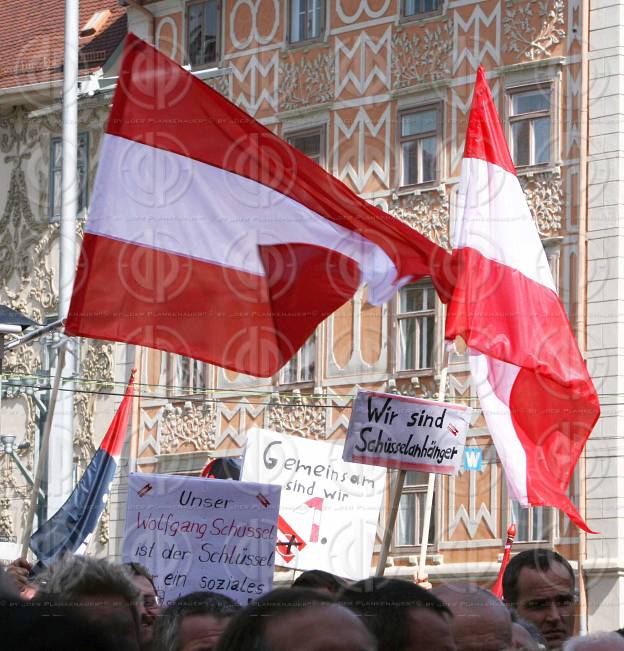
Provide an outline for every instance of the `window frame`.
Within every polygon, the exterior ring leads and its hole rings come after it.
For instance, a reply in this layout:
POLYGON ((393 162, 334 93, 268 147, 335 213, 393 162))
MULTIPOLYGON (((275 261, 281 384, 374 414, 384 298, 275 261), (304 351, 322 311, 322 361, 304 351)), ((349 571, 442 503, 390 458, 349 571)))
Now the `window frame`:
MULTIPOLYGON (((428 473, 419 472, 423 479, 423 483, 413 484, 408 484, 408 475, 406 474, 405 482, 401 496, 401 501, 405 495, 416 495, 416 502, 414 526, 414 544, 399 544, 399 522, 400 502, 394 527, 391 551, 393 555, 404 555, 413 553, 421 548, 422 533, 421 510, 421 499, 423 516, 426 505, 426 501, 428 486, 428 473)), ((436 550, 437 542, 438 527, 437 516, 438 511, 436 497, 438 494, 438 485, 434 490, 430 523, 429 538, 427 545, 428 551, 434 552, 436 550)), ((393 490, 399 475, 396 471, 391 479, 391 485, 393 490)), ((439 479, 436 476, 436 485, 439 479)), ((394 494, 391 490, 389 494, 394 494)))
MULTIPOLYGON (((394 356, 394 366, 395 374, 400 377, 427 374, 433 373, 436 365, 436 353, 435 349, 437 334, 437 325, 438 321, 437 306, 437 298, 431 279, 421 279, 416 282, 407 284, 398 291, 395 300, 395 311, 394 316, 395 330, 394 343, 395 347, 394 356), (400 324, 402 320, 424 318, 433 317, 433 326, 431 336, 433 348, 431 352, 431 366, 423 366, 419 368, 402 368, 400 357, 401 353, 400 339, 401 335, 401 329, 400 324), (411 287, 418 287, 420 286, 425 287, 431 291, 433 296, 433 307, 428 309, 408 312, 401 312, 401 293, 405 290, 411 287)), ((418 343, 418 360, 422 357, 418 343)))
MULTIPOLYGON (((320 0, 321 12, 319 23, 319 32, 318 36, 311 37, 307 37, 304 39, 293 40, 292 31, 293 2, 297 0, 287 0, 286 7, 287 42, 289 46, 294 47, 303 46, 324 40, 325 36, 328 12, 327 9, 327 0, 320 0)), ((303 0, 307 4, 309 0, 303 0)))
POLYGON ((552 507, 538 507, 530 506, 527 508, 520 508, 511 498, 508 502, 509 506, 508 522, 515 521, 517 530, 516 536, 514 544, 520 546, 530 546, 538 544, 543 545, 554 545, 555 526, 554 511, 552 507), (544 535, 540 538, 535 537, 534 524, 534 517, 537 509, 542 509, 542 528, 544 535), (519 522, 521 513, 526 514, 527 522, 527 539, 521 539, 519 522), (515 511, 516 517, 512 517, 515 511))
POLYGON ((555 115, 557 110, 555 90, 555 82, 550 80, 529 84, 520 84, 507 87, 505 91, 506 130, 512 161, 518 172, 548 169, 556 165, 556 148, 558 141, 556 129, 555 115), (513 97, 520 94, 547 89, 548 93, 542 93, 549 98, 549 109, 516 115, 513 114, 513 97), (548 160, 544 162, 534 163, 535 149, 533 120, 548 116, 550 128, 550 141, 548 145, 548 160), (513 124, 529 120, 530 137, 529 163, 521 165, 514 160, 515 156, 513 134, 513 124))
MULTIPOLYGON (((436 9, 428 11, 424 11, 411 14, 406 13, 406 0, 400 0, 400 22, 407 22, 416 21, 438 16, 442 14, 444 10, 445 0, 438 0, 438 6, 436 9)), ((418 0, 419 3, 422 3, 426 0, 418 0)))
MULTIPOLYGON (((443 149, 441 145, 443 138, 443 115, 444 105, 442 101, 415 106, 400 108, 397 113, 398 120, 397 125, 397 150, 399 159, 398 164, 398 180, 397 187, 401 190, 434 188, 438 186, 441 181, 443 149), (403 153, 403 146, 405 142, 417 141, 430 138, 431 134, 435 135, 436 142, 435 151, 435 171, 433 179, 425 181, 418 181, 414 183, 404 183, 405 163, 403 153), (402 136, 402 129, 403 117, 410 114, 423 113, 432 110, 436 110, 436 127, 435 132, 431 131, 413 136, 402 136)), ((419 145, 419 171, 422 171, 421 158, 421 149, 419 145)))
POLYGON ((278 380, 280 386, 287 386, 314 385, 316 381, 318 364, 318 348, 317 344, 318 340, 316 329, 293 356, 278 372, 278 380), (302 356, 306 347, 311 342, 313 342, 313 350, 312 354, 313 366, 310 378, 301 378, 301 372, 303 367, 302 360, 302 356), (295 379, 286 380, 285 376, 286 370, 291 364, 293 360, 296 360, 296 366, 295 379))
POLYGON ((324 169, 327 170, 327 144, 326 140, 327 136, 327 131, 325 123, 319 125, 290 130, 284 133, 284 138, 289 144, 302 153, 307 156, 307 154, 293 144, 292 139, 318 134, 320 147, 319 148, 319 160, 317 164, 324 169))
POLYGON ((170 387, 169 392, 169 397, 181 397, 192 396, 206 393, 208 386, 208 364, 200 360, 173 353, 168 354, 167 382, 170 387), (184 385, 177 383, 178 373, 181 373, 180 366, 183 361, 189 361, 189 374, 190 378, 188 388, 190 390, 186 391, 184 385), (195 373, 195 368, 200 366, 203 373, 203 386, 195 382, 195 378, 200 376, 195 373))
POLYGON ((185 30, 184 35, 186 43, 185 53, 186 62, 193 71, 218 67, 221 59, 222 35, 222 0, 216 0, 217 13, 216 26, 215 59, 212 61, 199 64, 195 64, 191 61, 190 42, 190 13, 189 9, 193 6, 206 4, 212 0, 192 0, 185 5, 185 30))
MULTIPOLYGON (((62 167, 63 139, 60 135, 50 139, 49 184, 48 207, 48 223, 60 223, 62 215, 59 213, 58 218, 55 214, 55 177, 57 173, 61 177, 61 181, 59 185, 62 199, 62 167), (57 168, 54 163, 55 159, 54 154, 55 146, 58 144, 61 148, 61 165, 57 168)), ((79 150, 77 158, 77 171, 80 182, 81 170, 84 175, 84 183, 78 195, 79 198, 79 206, 75 215, 79 216, 87 210, 89 195, 88 189, 89 183, 89 146, 90 140, 88 131, 78 132, 78 150, 84 145, 84 154, 82 164, 80 162, 79 150), (80 205, 82 199, 82 207, 80 205)))

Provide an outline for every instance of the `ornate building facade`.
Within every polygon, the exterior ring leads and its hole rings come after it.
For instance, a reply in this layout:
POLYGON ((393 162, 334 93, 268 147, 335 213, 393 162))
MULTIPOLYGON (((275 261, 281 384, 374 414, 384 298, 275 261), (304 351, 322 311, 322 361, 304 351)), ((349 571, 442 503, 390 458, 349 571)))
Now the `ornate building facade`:
MULTIPOLYGON (((157 46, 366 198, 447 248, 475 69, 483 64, 510 142, 515 162, 565 306, 601 396, 612 396, 573 480, 570 492, 599 534, 585 539, 565 517, 548 508, 519 510, 508 500, 502 470, 480 412, 464 356, 451 355, 445 398, 478 408, 467 442, 482 451, 481 467, 436 480, 434 521, 427 552, 429 576, 434 580, 492 580, 497 572, 506 530, 514 511, 519 527, 515 550, 537 545, 556 548, 583 569, 587 598, 579 605, 591 631, 624 625, 623 550, 616 513, 624 494, 619 482, 621 450, 617 441, 619 369, 617 364, 618 300, 622 296, 617 208, 621 200, 618 145, 619 77, 618 4, 600 0, 334 0, 147 0, 124 9, 111 2, 80 3, 109 7, 112 19, 122 15, 128 29, 157 46)), ((87 341, 81 343, 80 387, 95 390, 76 394, 75 443, 77 468, 87 459, 119 399, 122 384, 133 362, 140 371, 128 453, 93 551, 118 557, 123 530, 127 471, 198 474, 212 456, 239 456, 248 428, 255 425, 318 440, 340 440, 346 433, 352 400, 358 387, 433 398, 439 394, 444 310, 427 281, 406 287, 388 304, 374 308, 366 302, 366 288, 324 322, 292 361, 276 377, 260 380, 158 351, 87 341)), ((53 315, 56 299, 55 155, 60 113, 52 89, 41 100, 36 88, 1 94, 0 181, 4 190, 1 266, 3 301, 41 321, 53 315)), ((39 412, 24 380, 50 368, 38 360, 45 347, 37 345, 6 360, 15 380, 3 401, 3 418, 25 433, 20 453, 32 468, 39 412)), ((119 49, 111 48, 88 80, 94 93, 80 100, 85 207, 101 133, 111 96, 106 75, 113 77, 119 49)), ((427 477, 408 473, 387 574, 410 575, 417 564, 427 477)), ((6 454, 0 481, 0 536, 19 530, 17 503, 29 493, 6 454)), ((18 80, 9 88, 36 84, 18 80)))
MULTIPOLYGON (((0 40, 4 61, 0 76, 0 186, 1 190, 0 301, 43 325, 58 318, 62 132, 63 4, 59 3, 41 16, 35 28, 31 23, 38 10, 35 2, 26 2, 17 8, 4 5, 0 8, 0 40)), ((55 333, 6 353, 3 368, 0 468, 0 557, 6 560, 17 556, 21 543, 43 427, 48 413, 51 380, 55 369, 60 334, 55 333)), ((110 395, 116 376, 125 377, 125 351, 108 342, 83 341, 78 349, 82 390, 76 394, 73 405, 74 416, 72 473, 74 481, 88 464, 115 410, 115 400, 110 395)), ((125 10, 113 0, 106 2, 94 0, 81 3, 80 23, 82 28, 95 16, 95 29, 80 34, 80 72, 82 85, 115 69, 116 50, 127 32, 125 10)), ((99 145, 108 112, 109 98, 103 95, 79 103, 79 162, 80 193, 76 240, 80 241, 86 217, 86 208, 97 164, 99 145)), ((50 503, 61 503, 66 496, 58 493, 62 481, 57 468, 49 466, 44 474, 44 498, 39 502, 38 519, 45 519, 50 503)), ((59 435, 57 422, 52 421, 53 436, 59 435)), ((100 540, 107 542, 106 523, 100 540)), ((95 540, 93 549, 104 549, 95 540)))

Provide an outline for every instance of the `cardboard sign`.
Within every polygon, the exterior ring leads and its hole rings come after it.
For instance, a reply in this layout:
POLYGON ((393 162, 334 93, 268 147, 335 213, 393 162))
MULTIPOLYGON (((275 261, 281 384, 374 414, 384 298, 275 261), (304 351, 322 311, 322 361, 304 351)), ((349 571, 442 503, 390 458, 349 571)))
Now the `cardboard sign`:
POLYGON ((370 576, 372 556, 378 519, 385 488, 385 470, 343 462, 342 457, 342 442, 332 443, 281 434, 253 427, 248 433, 242 472, 242 480, 265 482, 282 486, 276 564, 297 570, 320 569, 351 579, 358 580, 370 576))
POLYGON ((138 473, 129 475, 125 531, 122 552, 124 562, 136 561, 144 565, 152 573, 156 587, 166 603, 191 592, 202 590, 225 594, 243 605, 272 589, 280 496, 281 487, 222 480, 138 473))
POLYGON ((465 406, 375 392, 360 391, 354 403, 343 455, 344 460, 399 469, 452 475, 456 474, 462 462, 466 435, 473 409, 465 406))

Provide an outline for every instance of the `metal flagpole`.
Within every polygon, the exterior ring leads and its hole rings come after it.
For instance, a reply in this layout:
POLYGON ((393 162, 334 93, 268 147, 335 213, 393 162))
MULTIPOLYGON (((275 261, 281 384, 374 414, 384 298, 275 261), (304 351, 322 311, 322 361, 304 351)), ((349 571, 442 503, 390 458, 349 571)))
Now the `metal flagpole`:
MULTIPOLYGON (((428 483, 422 531, 420 556, 419 563, 419 578, 425 579, 426 574, 425 569, 431 518, 434 492, 435 486, 436 474, 430 473, 428 479, 428 483)), ((448 372, 449 352, 445 345, 442 368, 440 374, 438 397, 438 401, 442 402, 445 400, 446 384, 448 372)))
POLYGON ((39 493, 41 485, 48 452, 51 427, 64 364, 66 343, 65 341, 59 348, 57 360, 57 365, 45 423, 39 453, 37 466, 27 518, 23 536, 21 558, 26 559, 28 551, 29 543, 32 533, 39 493))
MULTIPOLYGON (((64 53, 62 127, 61 212, 59 246, 59 319, 64 319, 68 314, 76 265, 76 219, 79 202, 79 180, 77 170, 78 148, 78 92, 79 54, 79 0, 65 0, 64 53)), ((53 514, 63 504, 73 488, 73 445, 74 423, 73 404, 74 400, 73 383, 77 367, 76 355, 77 351, 76 343, 71 340, 67 342, 64 391, 59 395, 55 420, 52 426, 48 469, 48 515, 53 514)))

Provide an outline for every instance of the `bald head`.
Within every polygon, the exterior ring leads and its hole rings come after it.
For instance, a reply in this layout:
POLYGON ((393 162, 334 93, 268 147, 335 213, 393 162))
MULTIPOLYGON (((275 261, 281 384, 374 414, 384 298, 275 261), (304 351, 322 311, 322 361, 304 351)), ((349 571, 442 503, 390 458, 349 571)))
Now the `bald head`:
POLYGON ((501 601, 489 592, 471 584, 452 584, 439 587, 433 590, 434 594, 448 606, 453 614, 451 625, 453 634, 458 651, 496 651, 511 646, 512 634, 511 619, 508 611, 501 601))
POLYGON ((624 651, 624 638, 617 633, 598 633, 582 637, 579 636, 568 640, 563 647, 564 651, 624 651))

